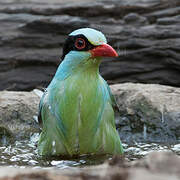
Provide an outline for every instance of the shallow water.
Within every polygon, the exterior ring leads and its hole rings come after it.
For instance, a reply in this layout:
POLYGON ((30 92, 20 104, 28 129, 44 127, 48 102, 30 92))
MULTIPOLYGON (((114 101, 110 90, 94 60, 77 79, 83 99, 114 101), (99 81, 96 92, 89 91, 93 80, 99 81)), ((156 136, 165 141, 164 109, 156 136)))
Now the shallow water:
MULTIPOLYGON (((81 156, 80 158, 76 159, 69 160, 53 159, 42 159, 42 158, 38 156, 37 150, 37 146, 36 146, 39 136, 39 134, 35 133, 29 140, 25 140, 17 141, 13 144, 0 146, 0 153, 1 157, 0 162, 0 166, 4 166, 4 165, 12 167, 12 166, 16 167, 17 166, 23 168, 30 166, 36 168, 49 168, 54 167, 58 168, 63 169, 71 167, 80 167, 90 165, 100 164, 104 162, 106 160, 112 158, 107 156, 99 157, 91 157, 81 156)), ((167 145, 151 143, 147 144, 148 143, 134 143, 133 145, 123 144, 123 146, 125 150, 125 154, 127 158, 131 161, 143 157, 154 150, 159 151, 172 151, 179 155, 180 155, 180 144, 172 145, 167 145)))

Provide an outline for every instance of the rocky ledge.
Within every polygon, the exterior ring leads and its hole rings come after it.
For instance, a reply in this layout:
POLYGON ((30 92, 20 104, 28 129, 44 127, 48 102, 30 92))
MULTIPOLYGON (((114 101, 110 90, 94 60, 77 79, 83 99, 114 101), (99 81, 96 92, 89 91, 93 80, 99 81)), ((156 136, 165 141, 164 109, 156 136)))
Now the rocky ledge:
POLYGON ((42 1, 28 0, 5 0, 0 2, 0 90, 24 90, 28 91, 40 87, 45 87, 52 78, 61 59, 62 49, 62 45, 68 33, 78 28, 85 27, 91 27, 101 30, 106 35, 109 42, 118 52, 120 56, 115 60, 105 60, 101 67, 101 72, 105 79, 111 83, 136 82, 157 83, 176 86, 180 86, 180 65, 179 61, 180 57, 180 0, 114 0, 110 1, 104 0, 89 1, 77 0, 69 0, 65 1, 59 0, 46 0, 42 1))
POLYGON ((27 168, 23 169, 18 168, 0 167, 0 180, 25 180, 23 179, 32 180, 57 180, 55 179, 64 180, 95 180, 93 179, 102 180, 145 180, 143 179, 150 180, 178 180, 180 177, 180 161, 179 157, 169 152, 154 152, 149 154, 145 159, 137 160, 132 163, 128 162, 121 157, 114 157, 109 161, 101 165, 82 168, 71 168, 63 170, 55 169, 52 168, 49 170, 27 168))
MULTIPOLYGON (((123 84, 117 84, 111 86, 112 91, 116 98, 120 110, 119 114, 117 111, 116 121, 116 125, 119 132, 121 138, 123 142, 131 143, 136 142, 167 142, 171 144, 180 141, 180 89, 175 87, 165 86, 154 84, 141 84, 125 83, 123 84)), ((4 136, 9 137, 25 137, 34 132, 38 132, 39 128, 37 122, 37 115, 39 100, 39 95, 42 92, 38 90, 34 90, 30 92, 0 91, 0 134, 1 140, 4 136)))

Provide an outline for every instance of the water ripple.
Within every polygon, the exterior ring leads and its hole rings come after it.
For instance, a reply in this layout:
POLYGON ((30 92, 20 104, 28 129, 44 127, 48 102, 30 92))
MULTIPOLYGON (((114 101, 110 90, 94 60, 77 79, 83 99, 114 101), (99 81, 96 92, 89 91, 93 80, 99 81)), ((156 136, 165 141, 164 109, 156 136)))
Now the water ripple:
MULTIPOLYGON (((44 159, 39 156, 38 157, 37 148, 37 143, 39 136, 38 132, 37 134, 32 135, 29 140, 25 140, 17 141, 14 144, 1 146, 0 149, 1 158, 0 159, 0 166, 2 165, 6 165, 12 167, 19 167, 24 168, 28 166, 30 166, 34 168, 50 168, 54 167, 58 168, 63 169, 71 167, 80 167, 89 165, 93 165, 102 163, 106 160, 111 157, 108 156, 104 157, 89 157, 83 156, 77 159, 68 160, 56 159, 44 159)), ((173 145, 169 145, 150 143, 135 143, 131 145, 126 144, 122 144, 125 150, 125 153, 126 157, 131 161, 143 157, 149 153, 155 150, 158 151, 172 151, 177 154, 180 155, 180 144, 173 145)))

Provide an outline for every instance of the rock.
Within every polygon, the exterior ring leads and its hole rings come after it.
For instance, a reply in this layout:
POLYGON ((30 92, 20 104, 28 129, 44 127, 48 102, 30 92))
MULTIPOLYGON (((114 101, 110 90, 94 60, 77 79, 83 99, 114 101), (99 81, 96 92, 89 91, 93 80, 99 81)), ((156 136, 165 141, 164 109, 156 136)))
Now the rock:
POLYGON ((129 180, 145 180, 143 179, 150 180, 171 180, 169 179, 173 180, 177 180, 180 178, 176 175, 172 174, 173 175, 169 174, 153 173, 149 171, 142 169, 132 169, 132 170, 129 176, 129 180))
MULTIPOLYGON (((131 143, 132 142, 164 142, 172 144, 178 142, 180 139, 180 89, 178 88, 153 84, 141 84, 125 83, 111 86, 112 91, 116 98, 120 110, 120 114, 116 117, 116 125, 119 132, 121 138, 123 142, 131 143)), ((38 132, 39 127, 36 121, 39 101, 39 97, 41 94, 36 90, 29 92, 0 91, 0 126, 2 129, 2 131, 0 127, 0 138, 4 135, 20 135, 24 137, 24 133, 27 135, 32 132, 38 132)))
POLYGON ((24 169, 14 168, 5 167, 1 167, 0 170, 1 174, 0 175, 0 179, 3 180, 21 180, 25 179, 42 180, 52 180, 56 178, 59 178, 61 180, 70 180, 70 177, 69 177, 62 175, 62 171, 60 175, 55 175, 58 174, 54 172, 54 174, 49 171, 41 170, 37 170, 29 168, 24 169), (10 172, 12 173, 7 173, 10 172))
POLYGON ((63 170, 55 169, 52 168, 44 170, 42 169, 33 169, 29 167, 27 168, 18 168, 0 167, 0 180, 20 180, 27 179, 40 180, 38 179, 47 180, 52 180, 56 179, 69 180, 73 179, 82 180, 89 180, 93 179, 102 180, 117 180, 115 179, 122 180, 145 180, 143 179, 152 180, 178 180, 180 176, 180 172, 178 168, 179 167, 180 159, 175 155, 171 153, 158 152, 154 152, 148 156, 144 159, 140 160, 136 160, 134 164, 126 168, 119 164, 118 163, 122 161, 117 160, 117 164, 113 164, 113 166, 107 162, 101 165, 92 166, 88 167, 80 168, 71 168, 63 170), (145 161, 144 165, 140 166, 136 163, 139 161, 145 161), (155 170, 148 167, 153 167, 154 164, 155 170), (169 161, 172 166, 168 165, 169 161), (148 158, 151 161, 147 161, 148 158), (162 163, 167 163, 166 165, 162 163), (163 167, 163 170, 160 168, 163 167), (168 160, 168 164, 167 161, 165 161, 168 160))
POLYGON ((150 171, 154 172, 158 172, 168 174, 179 174, 180 177, 180 158, 172 153, 173 152, 160 152, 162 153, 152 152, 154 153, 150 153, 145 159, 147 165, 146 165, 150 171))
POLYGON ((142 25, 147 25, 148 23, 147 18, 145 17, 143 17, 135 13, 130 13, 126 15, 126 17, 125 15, 123 19, 125 22, 125 24, 130 24, 139 25, 137 26, 142 25))
POLYGON ((165 142, 169 143, 180 140, 180 89, 172 87, 152 84, 140 84, 126 83, 122 84, 112 85, 111 88, 117 100, 118 105, 120 110, 120 116, 116 122, 119 129, 121 139, 125 142, 139 141, 140 142, 146 141, 151 142, 165 142))
MULTIPOLYGON (((89 26, 89 25, 88 21, 82 18, 70 16, 64 15, 60 15, 62 16, 44 17, 42 19, 42 17, 37 20, 31 21, 23 26, 22 25, 22 29, 26 32, 26 31, 38 33, 54 33, 62 35, 66 35, 70 33, 72 30, 72 26, 73 24, 73 29, 77 29, 83 27, 89 26)), ((62 41, 59 41, 59 45, 60 43, 62 41)))
POLYGON ((38 132, 39 127, 38 126, 37 122, 35 120, 37 117, 37 113, 39 101, 39 97, 33 92, 17 92, 5 91, 1 91, 0 94, 0 138, 4 137, 2 136, 10 137, 8 136, 15 137, 16 135, 17 139, 19 137, 23 138, 27 136, 29 137, 29 134, 36 132, 38 132))
POLYGON ((171 152, 161 151, 163 152, 159 152, 153 151, 155 152, 152 152, 144 158, 136 161, 132 162, 132 167, 141 167, 146 168, 149 172, 149 174, 159 174, 159 178, 163 179, 162 178, 161 174, 164 174, 164 178, 170 179, 174 177, 179 178, 180 176, 180 168, 179 170, 180 164, 180 158, 176 155, 171 152), (165 176, 169 176, 168 178, 165 176))
POLYGON ((150 0, 114 0, 110 2, 103 0, 94 1, 72 0, 65 1, 57 0, 38 2, 31 0, 20 1, 16 0, 7 0, 0 3, 0 90, 10 90, 29 91, 38 88, 46 87, 51 80, 61 60, 62 50, 62 46, 69 32, 81 27, 91 27, 101 30, 106 35, 109 42, 119 53, 119 59, 104 60, 100 69, 101 73, 110 84, 128 82, 157 83, 180 87, 180 70, 179 62, 180 56, 180 25, 179 21, 180 3, 178 0, 156 0, 158 1, 150 0))

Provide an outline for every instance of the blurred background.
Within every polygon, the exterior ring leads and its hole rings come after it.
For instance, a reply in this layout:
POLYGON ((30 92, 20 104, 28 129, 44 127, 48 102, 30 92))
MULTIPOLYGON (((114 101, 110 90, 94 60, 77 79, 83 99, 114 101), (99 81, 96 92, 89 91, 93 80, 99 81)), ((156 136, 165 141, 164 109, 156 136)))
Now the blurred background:
POLYGON ((51 80, 57 68, 61 61, 62 49, 63 44, 69 33, 76 29, 83 27, 89 27, 97 29, 103 32, 106 36, 110 45, 111 45, 118 51, 119 57, 116 59, 104 60, 100 68, 102 76, 111 84, 127 82, 156 83, 180 87, 180 0, 113 0, 109 1, 105 0, 96 0, 90 1, 86 0, 42 0, 38 2, 34 0, 0 0, 0 90, 4 90, 29 91, 35 88, 39 88, 46 87, 51 80))

